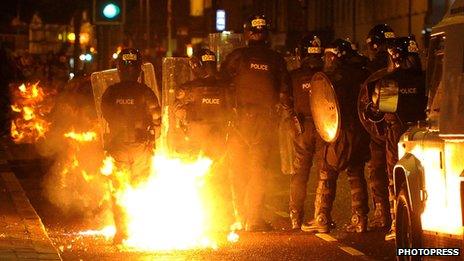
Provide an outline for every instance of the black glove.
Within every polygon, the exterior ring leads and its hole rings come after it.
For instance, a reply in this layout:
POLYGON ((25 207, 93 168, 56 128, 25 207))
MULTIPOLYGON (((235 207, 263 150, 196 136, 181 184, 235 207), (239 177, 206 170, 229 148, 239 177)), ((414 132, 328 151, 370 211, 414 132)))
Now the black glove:
POLYGON ((373 105, 373 103, 369 103, 366 107, 366 108, 363 114, 365 118, 374 123, 377 123, 383 121, 385 113, 378 111, 373 105))

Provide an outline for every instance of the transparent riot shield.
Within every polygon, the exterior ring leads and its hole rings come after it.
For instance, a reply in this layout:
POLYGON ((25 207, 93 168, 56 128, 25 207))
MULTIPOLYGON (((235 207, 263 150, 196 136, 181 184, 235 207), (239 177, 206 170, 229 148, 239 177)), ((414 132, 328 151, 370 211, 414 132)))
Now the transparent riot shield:
POLYGON ((209 34, 209 49, 216 53, 218 68, 224 60, 227 55, 235 49, 245 46, 245 42, 243 39, 242 34, 226 32, 216 33, 209 34))
MULTIPOLYGON (((295 159, 294 136, 293 126, 286 120, 282 120, 279 125, 278 133, 279 139, 279 149, 281 164, 281 169, 282 173, 287 175, 291 175, 295 174, 295 170, 293 164, 295 159)), ((300 60, 298 56, 286 56, 285 59, 287 66, 287 70, 290 71, 297 69, 300 65, 300 60)))
MULTIPOLYGON (((102 99, 103 94, 107 88, 111 85, 116 83, 120 81, 117 69, 111 69, 92 73, 91 77, 91 81, 95 104, 97 116, 102 142, 105 134, 108 133, 108 128, 107 123, 104 119, 102 115, 101 105, 102 99)), ((150 63, 145 63, 142 67, 143 74, 142 81, 149 87, 153 90, 155 94, 159 101, 161 101, 160 91, 157 85, 155 74, 154 66, 150 63)))
POLYGON ((185 83, 193 79, 193 74, 189 65, 189 59, 180 57, 167 57, 163 58, 162 71, 162 92, 163 120, 162 137, 166 137, 165 144, 168 149, 174 149, 186 138, 182 124, 178 122, 174 114, 174 106, 176 93, 183 83, 185 83))

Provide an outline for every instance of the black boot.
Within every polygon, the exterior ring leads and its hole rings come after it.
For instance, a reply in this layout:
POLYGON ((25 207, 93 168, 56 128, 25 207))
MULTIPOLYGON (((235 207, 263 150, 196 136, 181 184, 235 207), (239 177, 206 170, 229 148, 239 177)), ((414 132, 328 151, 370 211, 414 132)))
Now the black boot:
POLYGON ((315 207, 315 217, 313 220, 303 223, 300 229, 305 232, 318 233, 327 233, 336 226, 332 219, 330 214, 333 204, 335 198, 336 186, 336 180, 338 173, 329 171, 321 170, 319 174, 319 180, 318 185, 316 190, 315 207))
POLYGON ((368 222, 367 215, 365 215, 360 214, 356 213, 352 214, 352 215, 350 223, 347 224, 345 229, 347 232, 354 233, 362 233, 367 231, 367 220, 368 222))
POLYGON ((301 227, 301 230, 305 232, 314 233, 326 233, 330 232, 330 230, 335 228, 335 223, 331 220, 330 216, 327 215, 323 213, 321 213, 316 216, 316 218, 310 221, 303 223, 301 227))
POLYGON ((389 231, 385 236, 385 241, 391 241, 396 240, 396 226, 395 221, 393 221, 391 227, 389 231))

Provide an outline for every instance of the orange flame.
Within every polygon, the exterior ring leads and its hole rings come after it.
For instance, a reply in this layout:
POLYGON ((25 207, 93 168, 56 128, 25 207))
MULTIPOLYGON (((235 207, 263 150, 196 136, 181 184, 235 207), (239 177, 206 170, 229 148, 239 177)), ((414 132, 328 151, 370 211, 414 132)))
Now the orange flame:
POLYGON ((97 133, 92 131, 82 132, 83 133, 78 133, 74 131, 70 131, 70 132, 64 134, 64 137, 69 138, 76 141, 83 142, 88 142, 96 140, 97 136, 97 133))
MULTIPOLYGON (((463 235, 461 212, 460 177, 464 164, 461 158, 464 143, 456 143, 444 141, 444 154, 442 150, 443 143, 430 143, 425 146, 423 144, 414 146, 409 152, 419 159, 425 172, 425 189, 427 193, 427 197, 425 203, 425 208, 421 216, 422 227, 424 230, 438 232, 455 235, 463 235)), ((405 153, 404 149, 399 150, 400 157, 405 153)))
POLYGON ((19 143, 32 143, 45 136, 46 132, 49 130, 50 124, 45 117, 51 110, 52 104, 45 100, 46 96, 43 90, 39 85, 39 82, 32 84, 21 84, 15 91, 13 89, 11 110, 17 114, 16 118, 11 121, 11 132, 10 134, 14 142, 19 143))

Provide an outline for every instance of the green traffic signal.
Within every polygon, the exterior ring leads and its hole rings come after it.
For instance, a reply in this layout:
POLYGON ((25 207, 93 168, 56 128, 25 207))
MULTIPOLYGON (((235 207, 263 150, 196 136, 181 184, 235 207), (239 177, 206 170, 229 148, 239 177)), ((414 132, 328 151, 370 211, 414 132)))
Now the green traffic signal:
POLYGON ((109 3, 105 5, 102 11, 103 16, 108 19, 113 19, 117 17, 120 13, 120 7, 117 5, 113 3, 109 3))

